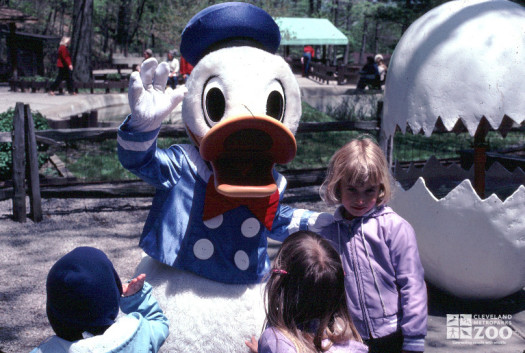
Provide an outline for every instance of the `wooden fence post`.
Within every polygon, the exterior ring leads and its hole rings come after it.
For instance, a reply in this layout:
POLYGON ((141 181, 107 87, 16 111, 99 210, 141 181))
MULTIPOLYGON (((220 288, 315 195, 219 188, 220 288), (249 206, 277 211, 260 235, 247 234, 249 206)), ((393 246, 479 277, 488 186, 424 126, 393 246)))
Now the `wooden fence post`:
POLYGON ((26 151, 28 170, 28 182, 30 201, 30 215, 34 222, 38 222, 42 221, 42 211, 41 202, 40 185, 39 174, 38 157, 34 123, 31 111, 29 105, 25 105, 25 115, 26 151))
POLYGON ((15 105, 15 113, 13 121, 12 150, 13 176, 13 189, 14 193, 13 198, 13 214, 14 220, 22 223, 26 221, 26 202, 25 179, 25 155, 24 110, 24 104, 19 102, 15 105))
POLYGON ((394 149, 393 142, 394 136, 386 136, 382 128, 383 118, 383 101, 381 100, 377 102, 377 108, 376 117, 378 124, 378 143, 384 153, 387 160, 388 166, 391 171, 394 166, 393 161, 393 147, 394 149))

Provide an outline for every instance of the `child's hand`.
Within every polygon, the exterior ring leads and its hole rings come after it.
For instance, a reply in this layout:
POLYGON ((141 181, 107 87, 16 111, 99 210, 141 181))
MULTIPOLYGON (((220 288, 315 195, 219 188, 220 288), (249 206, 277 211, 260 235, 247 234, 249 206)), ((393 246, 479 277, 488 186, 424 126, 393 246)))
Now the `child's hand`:
POLYGON ((129 296, 133 295, 141 290, 144 284, 146 276, 145 274, 140 274, 129 282, 122 285, 123 289, 122 296, 126 297, 129 296))
POLYGON ((250 349, 251 353, 257 353, 258 351, 258 343, 255 337, 256 336, 252 336, 250 341, 245 341, 245 343, 250 349))

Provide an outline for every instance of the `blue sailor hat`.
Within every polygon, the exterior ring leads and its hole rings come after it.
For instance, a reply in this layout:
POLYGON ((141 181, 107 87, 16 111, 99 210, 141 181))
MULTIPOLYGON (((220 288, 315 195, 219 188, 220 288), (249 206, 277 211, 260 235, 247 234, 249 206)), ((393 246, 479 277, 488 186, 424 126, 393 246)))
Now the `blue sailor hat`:
POLYGON ((196 14, 188 23, 182 33, 180 48, 181 55, 194 67, 201 58, 210 52, 219 48, 234 45, 251 45, 274 54, 278 49, 281 38, 279 28, 271 16, 263 10, 253 5, 242 2, 226 2, 208 7, 196 14))

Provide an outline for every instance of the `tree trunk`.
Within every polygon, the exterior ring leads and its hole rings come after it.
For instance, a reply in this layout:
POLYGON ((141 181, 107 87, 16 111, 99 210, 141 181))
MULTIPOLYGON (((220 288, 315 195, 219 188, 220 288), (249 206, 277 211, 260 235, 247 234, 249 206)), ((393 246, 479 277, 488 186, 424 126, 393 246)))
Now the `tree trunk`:
POLYGON ((352 5, 353 5, 351 1, 349 1, 347 5, 347 8, 346 13, 347 11, 346 20, 346 30, 349 31, 351 30, 352 26, 352 5))
POLYGON ((359 64, 361 65, 363 61, 364 54, 366 50, 367 33, 368 27, 368 16, 365 15, 363 21, 363 27, 362 40, 361 47, 359 55, 359 64))
POLYGON ((93 0, 74 0, 73 17, 73 23, 72 48, 73 74, 73 80, 76 82, 88 82, 91 78, 92 66, 92 62, 91 58, 92 54, 92 45, 93 31, 92 27, 93 9, 93 0))
POLYGON ((379 20, 376 16, 375 21, 375 25, 374 42, 374 53, 378 53, 379 32, 379 27, 380 25, 379 20))
POLYGON ((334 0, 333 3, 333 23, 336 27, 338 26, 339 12, 339 2, 338 0, 334 0))
POLYGON ((130 36, 131 28, 130 29, 131 21, 131 4, 129 0, 122 0, 119 7, 117 24, 116 39, 117 44, 119 45, 125 56, 127 56, 127 52, 128 44, 130 40, 130 36))

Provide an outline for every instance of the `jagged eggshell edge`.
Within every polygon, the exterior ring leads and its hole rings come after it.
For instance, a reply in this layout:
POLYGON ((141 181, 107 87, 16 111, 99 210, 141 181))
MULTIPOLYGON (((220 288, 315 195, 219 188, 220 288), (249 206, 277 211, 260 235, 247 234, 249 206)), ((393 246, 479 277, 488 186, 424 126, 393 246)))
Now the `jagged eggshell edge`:
POLYGON ((394 210, 411 223, 415 230, 422 263, 425 270, 425 277, 429 282, 446 291, 461 298, 486 299, 498 299, 514 293, 525 287, 525 211, 525 187, 521 186, 509 197, 504 202, 494 195, 483 200, 478 197, 469 180, 465 180, 442 199, 436 199, 427 188, 423 178, 419 178, 412 188, 405 191, 398 184, 394 198, 390 204, 394 210))

